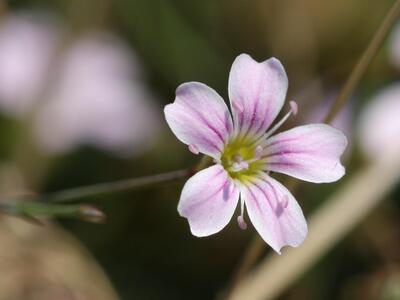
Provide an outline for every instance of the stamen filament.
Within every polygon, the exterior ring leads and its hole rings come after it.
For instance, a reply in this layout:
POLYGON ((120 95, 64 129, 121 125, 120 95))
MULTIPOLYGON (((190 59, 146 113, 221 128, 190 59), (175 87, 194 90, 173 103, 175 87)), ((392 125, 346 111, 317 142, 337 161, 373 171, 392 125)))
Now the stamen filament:
POLYGON ((240 199, 241 203, 241 213, 238 217, 237 219, 239 227, 243 230, 246 230, 247 228, 247 224, 244 219, 244 200, 242 199, 240 199))
POLYGON ((288 113, 277 123, 259 139, 266 139, 269 137, 279 129, 286 121, 292 114, 295 115, 296 115, 298 111, 298 107, 296 102, 294 101, 289 101, 290 109, 288 113))

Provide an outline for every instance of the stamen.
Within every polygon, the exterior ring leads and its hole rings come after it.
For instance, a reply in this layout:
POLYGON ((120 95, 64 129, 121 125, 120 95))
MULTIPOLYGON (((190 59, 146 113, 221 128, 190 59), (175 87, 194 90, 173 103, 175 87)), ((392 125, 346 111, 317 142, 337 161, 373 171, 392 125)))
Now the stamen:
POLYGON ((290 111, 276 124, 266 133, 263 136, 264 140, 265 139, 272 135, 275 131, 281 127, 292 114, 295 115, 298 113, 298 107, 296 102, 292 101, 291 100, 289 104, 290 106, 290 111))
POLYGON ((242 215, 240 215, 239 217, 238 215, 237 221, 239 226, 242 230, 246 230, 247 228, 247 224, 244 219, 242 215))
POLYGON ((188 147, 189 151, 196 155, 199 154, 199 150, 198 149, 194 144, 190 144, 188 147))
POLYGON ((290 101, 289 104, 291 108, 291 110, 294 116, 296 116, 298 112, 298 106, 296 102, 294 101, 290 101))
POLYGON ((236 172, 238 172, 244 169, 248 169, 249 166, 247 162, 243 161, 239 162, 234 162, 231 166, 231 171, 236 172))
POLYGON ((242 169, 241 168, 239 163, 235 162, 236 163, 233 163, 230 169, 234 172, 238 172, 242 169))
POLYGON ((247 224, 244 219, 244 202, 241 198, 241 212, 240 217, 239 215, 237 219, 239 227, 243 230, 246 230, 247 228, 247 224))

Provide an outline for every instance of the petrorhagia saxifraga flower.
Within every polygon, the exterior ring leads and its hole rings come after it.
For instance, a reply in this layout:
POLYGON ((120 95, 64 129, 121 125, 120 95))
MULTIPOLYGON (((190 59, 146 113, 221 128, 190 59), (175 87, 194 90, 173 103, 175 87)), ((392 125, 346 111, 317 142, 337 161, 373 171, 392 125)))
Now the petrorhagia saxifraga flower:
POLYGON ((187 181, 182 191, 178 207, 179 214, 188 219, 192 234, 199 237, 207 236, 218 232, 226 226, 232 217, 240 198, 241 213, 238 219, 239 226, 243 229, 247 227, 244 218, 244 209, 245 205, 250 220, 263 239, 277 252, 285 245, 296 247, 302 243, 307 233, 307 225, 301 209, 294 197, 284 186, 270 176, 269 172, 280 172, 309 182, 320 183, 337 181, 346 172, 339 159, 347 144, 347 139, 341 132, 326 124, 313 124, 296 127, 290 130, 271 136, 291 114, 297 114, 297 104, 290 101, 290 110, 283 118, 267 131, 284 104, 289 80, 282 65, 275 57, 260 63, 253 60, 249 55, 241 54, 235 59, 230 72, 228 89, 233 119, 223 99, 211 88, 201 83, 195 82, 184 83, 177 88, 174 103, 167 105, 164 110, 167 122, 178 139, 189 146, 189 150, 195 154, 202 153, 213 158, 216 164, 199 172, 187 181))

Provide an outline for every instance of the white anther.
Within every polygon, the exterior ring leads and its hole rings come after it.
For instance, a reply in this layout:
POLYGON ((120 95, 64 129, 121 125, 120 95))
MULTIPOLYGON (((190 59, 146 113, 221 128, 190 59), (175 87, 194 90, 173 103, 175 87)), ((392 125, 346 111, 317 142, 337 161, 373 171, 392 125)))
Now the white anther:
POLYGON ((294 116, 296 116, 298 112, 298 106, 296 102, 294 101, 290 101, 289 104, 291 108, 291 110, 294 116))
POLYGON ((244 161, 240 162, 234 162, 231 166, 231 171, 236 172, 238 172, 244 169, 248 169, 248 163, 244 161))
POLYGON ((259 145, 255 148, 254 155, 254 159, 258 159, 260 158, 262 154, 263 148, 261 145, 259 145))
POLYGON ((240 199, 241 203, 241 213, 238 217, 237 220, 239 227, 243 230, 247 229, 247 224, 244 219, 244 200, 242 199, 240 199))
POLYGON ((188 147, 189 151, 196 155, 199 154, 199 150, 198 149, 194 144, 190 144, 188 147))
POLYGON ((241 214, 239 217, 238 215, 237 221, 239 226, 242 230, 246 230, 247 228, 247 223, 245 221, 243 216, 241 214))
POLYGON ((234 162, 231 166, 231 168, 230 168, 233 172, 237 172, 241 170, 241 168, 240 163, 234 162))

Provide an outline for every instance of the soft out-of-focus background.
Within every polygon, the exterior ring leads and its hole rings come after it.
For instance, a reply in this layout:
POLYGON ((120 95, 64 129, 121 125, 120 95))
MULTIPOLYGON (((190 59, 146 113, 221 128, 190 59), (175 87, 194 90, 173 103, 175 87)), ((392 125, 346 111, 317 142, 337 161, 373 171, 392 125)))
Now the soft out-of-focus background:
MULTIPOLYGON (((173 100, 175 88, 184 81, 201 81, 213 87, 226 98, 228 74, 233 59, 243 51, 260 61, 274 56, 281 60, 289 76, 289 98, 299 103, 299 114, 292 124, 321 121, 344 81, 394 1, 339 0, 335 1, 300 0, 296 1, 228 0, 211 1, 159 0, 79 0, 43 1, 2 0, 0 8, 0 195, 18 195, 34 192, 49 192, 71 187, 157 173, 191 166, 198 160, 169 131, 163 118, 162 107, 173 100)), ((85 199, 97 204, 108 216, 106 225, 95 225, 77 221, 51 222, 43 228, 9 216, 0 216, 0 299, 211 299, 227 284, 254 233, 253 227, 243 232, 233 220, 220 234, 202 239, 191 237, 187 222, 177 214, 176 208, 183 180, 171 184, 85 199)), ((400 216, 399 187, 394 187, 378 207, 325 257, 282 294, 279 299, 400 299, 400 216)), ((349 137, 350 145, 344 158, 349 178, 362 166, 373 162, 388 149, 400 149, 400 22, 381 49, 359 86, 333 123, 349 137)), ((340 188, 343 182, 326 185, 303 184, 296 196, 307 216, 340 188)))

